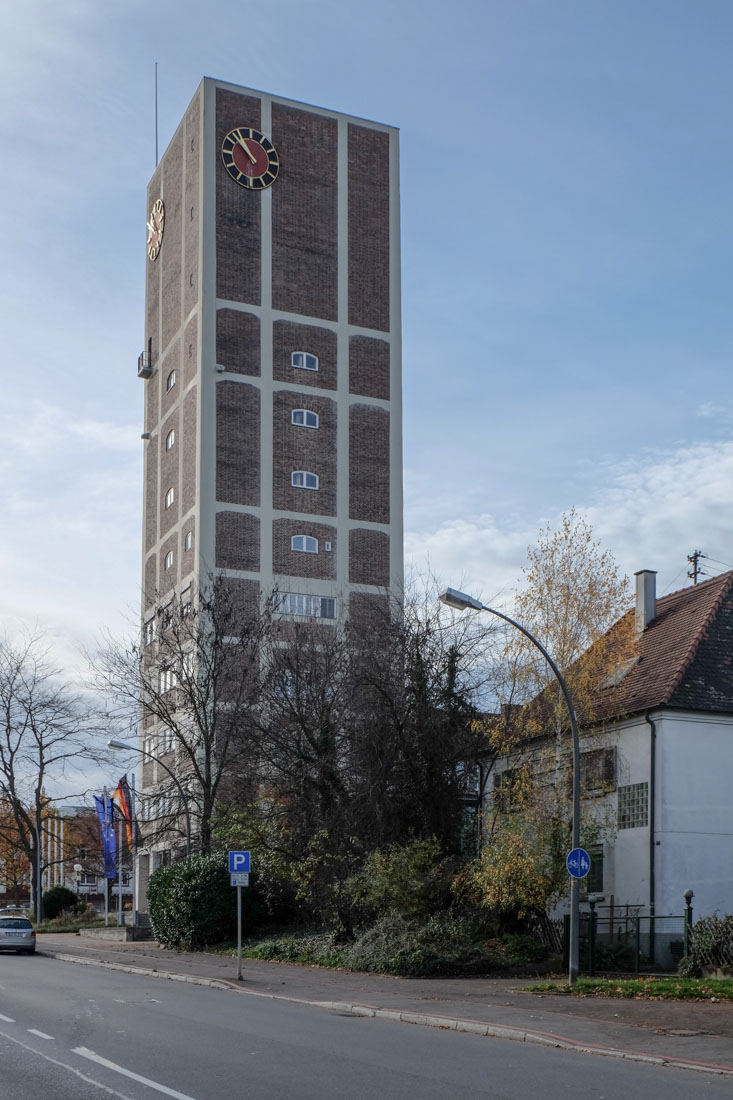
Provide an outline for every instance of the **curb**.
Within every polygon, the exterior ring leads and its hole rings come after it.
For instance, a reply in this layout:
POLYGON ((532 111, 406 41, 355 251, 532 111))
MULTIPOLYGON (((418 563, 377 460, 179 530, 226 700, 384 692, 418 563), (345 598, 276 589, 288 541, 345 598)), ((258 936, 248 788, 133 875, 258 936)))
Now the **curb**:
POLYGON ((549 1032, 536 1031, 452 1017, 445 1017, 405 1011, 384 1009, 357 1003, 315 1000, 247 989, 228 979, 213 979, 110 962, 44 949, 40 953, 59 960, 150 977, 204 986, 257 997, 348 1013, 357 1016, 382 1019, 479 1035, 485 1037, 532 1043, 576 1052, 610 1057, 647 1064, 708 1073, 733 1078, 733 1066, 686 1060, 663 1055, 650 1055, 643 1052, 588 1044, 549 1032))

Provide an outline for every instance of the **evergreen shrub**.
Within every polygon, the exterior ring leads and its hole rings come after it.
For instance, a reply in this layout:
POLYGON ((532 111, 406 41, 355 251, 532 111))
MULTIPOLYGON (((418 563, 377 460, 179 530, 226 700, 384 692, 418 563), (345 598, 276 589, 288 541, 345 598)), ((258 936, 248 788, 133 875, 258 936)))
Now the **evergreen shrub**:
MULTIPOLYGON (((155 938, 166 947, 195 951, 204 949, 211 944, 220 943, 236 934, 236 890, 230 884, 225 853, 221 852, 196 856, 158 868, 151 876, 148 885, 148 901, 149 913, 155 938)), ((243 889, 243 912, 247 912, 252 904, 251 889, 243 889)))
POLYGON ((393 912, 385 915, 358 937, 355 942, 344 950, 344 965, 350 969, 403 976, 434 976, 484 974, 506 968, 506 961, 488 952, 477 937, 474 924, 445 913, 432 916, 426 920, 410 919, 393 912))
POLYGON ((76 911, 79 900, 75 892, 64 886, 58 885, 43 892, 43 911, 45 920, 53 920, 63 911, 67 910, 76 911))

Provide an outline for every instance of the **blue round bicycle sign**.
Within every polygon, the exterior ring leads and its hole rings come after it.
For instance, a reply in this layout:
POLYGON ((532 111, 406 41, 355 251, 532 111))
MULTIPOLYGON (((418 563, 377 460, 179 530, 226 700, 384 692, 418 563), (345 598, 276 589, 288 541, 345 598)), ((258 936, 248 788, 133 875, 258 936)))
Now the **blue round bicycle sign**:
POLYGON ((589 872, 591 865, 591 860, 587 851, 581 848, 575 848, 569 852, 566 858, 566 867, 570 875, 574 878, 580 879, 585 877, 589 872))

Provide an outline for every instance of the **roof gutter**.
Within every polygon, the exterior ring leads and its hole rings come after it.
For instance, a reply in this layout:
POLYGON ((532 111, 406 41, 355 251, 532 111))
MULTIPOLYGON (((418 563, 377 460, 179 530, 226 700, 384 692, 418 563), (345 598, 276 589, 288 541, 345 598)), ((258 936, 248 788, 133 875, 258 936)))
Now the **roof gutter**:
POLYGON ((655 877, 655 832, 654 828, 655 818, 656 783, 656 725, 649 715, 649 709, 644 712, 644 719, 650 728, 649 798, 649 820, 648 824, 649 842, 649 914, 650 918, 649 939, 649 960, 653 965, 655 957, 655 894, 656 890, 655 877))

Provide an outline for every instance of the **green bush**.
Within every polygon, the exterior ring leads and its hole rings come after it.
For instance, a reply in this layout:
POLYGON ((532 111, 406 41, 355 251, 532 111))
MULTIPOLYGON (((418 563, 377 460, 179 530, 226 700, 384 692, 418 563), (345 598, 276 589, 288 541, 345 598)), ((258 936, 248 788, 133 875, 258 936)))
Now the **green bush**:
POLYGON ((382 917, 344 951, 344 965, 355 970, 406 976, 485 974, 504 967, 506 963, 487 952, 477 937, 472 923, 458 919, 448 914, 437 914, 424 921, 403 918, 395 912, 382 917))
POLYGON ((276 938, 261 940, 255 943, 245 943, 242 948, 247 957, 284 962, 289 962, 328 967, 344 967, 344 949, 333 932, 321 932, 319 933, 295 933, 276 938))
MULTIPOLYGON (((221 942, 236 934, 236 890, 230 886, 225 854, 221 853, 197 856, 158 868, 150 878, 148 885, 148 905, 154 936, 163 946, 193 951, 202 950, 208 945, 221 942)), ((243 911, 247 912, 251 903, 250 890, 246 888, 243 892, 243 911)))
POLYGON ((357 906, 372 915, 396 913, 405 918, 425 918, 449 903, 451 881, 455 872, 454 862, 443 858, 440 844, 436 838, 416 840, 404 845, 394 844, 384 850, 374 850, 367 855, 360 871, 348 880, 346 886, 348 895, 357 906))
POLYGON ((545 959, 548 953, 544 944, 534 936, 529 933, 505 934, 504 941, 508 958, 513 964, 526 965, 539 962, 545 959))
POLYGON ((74 892, 66 887, 58 885, 49 889, 43 893, 43 906, 44 916, 46 920, 54 920, 63 910, 76 910, 77 905, 79 900, 74 892))

